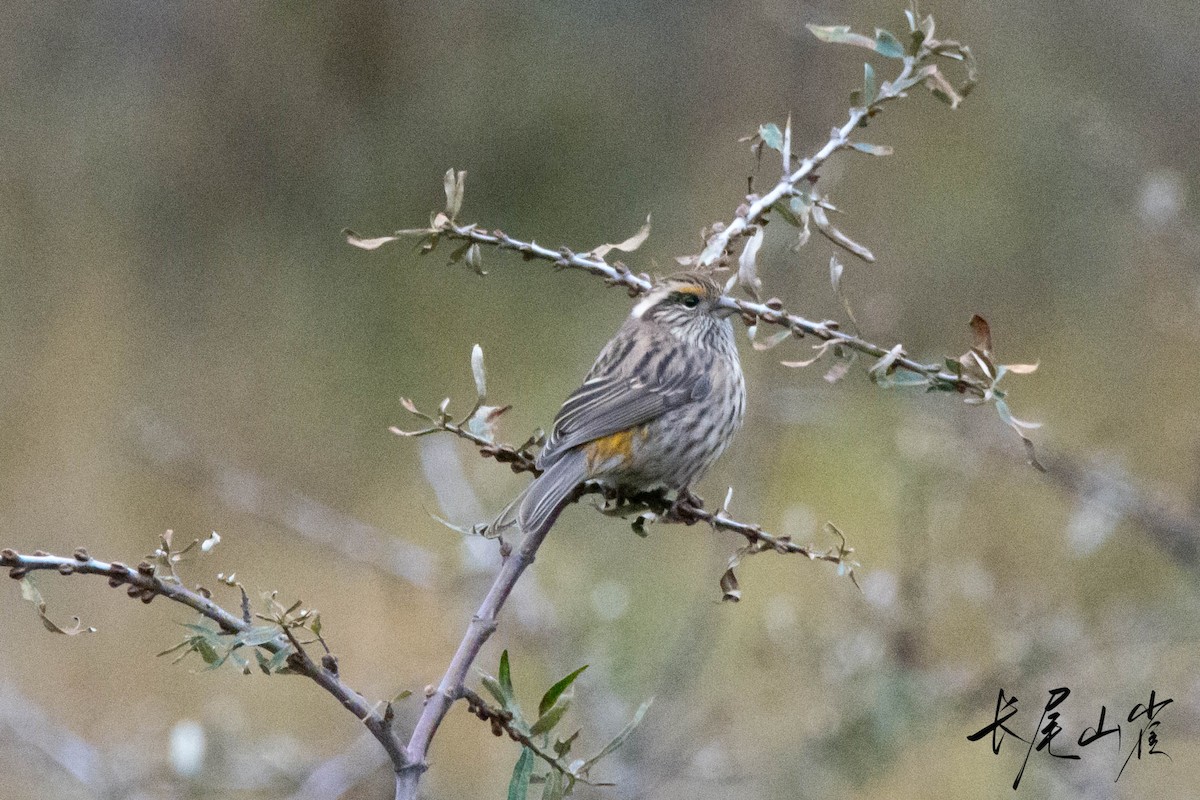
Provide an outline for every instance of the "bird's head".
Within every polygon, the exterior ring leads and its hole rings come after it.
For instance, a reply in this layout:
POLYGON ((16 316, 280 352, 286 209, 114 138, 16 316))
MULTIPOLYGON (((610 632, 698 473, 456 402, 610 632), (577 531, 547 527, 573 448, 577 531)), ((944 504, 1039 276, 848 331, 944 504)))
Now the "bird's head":
POLYGON ((719 303, 724 293, 722 288, 710 274, 687 272, 669 276, 656 282, 653 289, 634 306, 631 317, 663 327, 676 336, 706 340, 717 334, 733 333, 727 317, 737 312, 735 307, 719 303))

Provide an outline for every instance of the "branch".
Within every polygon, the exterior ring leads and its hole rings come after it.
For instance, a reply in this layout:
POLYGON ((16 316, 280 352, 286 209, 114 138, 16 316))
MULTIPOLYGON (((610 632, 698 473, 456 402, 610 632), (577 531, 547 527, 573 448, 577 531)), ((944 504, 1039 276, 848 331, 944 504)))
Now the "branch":
POLYGON ((599 785, 593 783, 584 776, 576 773, 559 757, 547 751, 530 736, 513 723, 512 714, 491 705, 481 696, 472 690, 464 687, 461 692, 461 697, 467 701, 469 711, 480 719, 490 723, 493 735, 498 736, 506 735, 512 740, 526 747, 537 757, 546 763, 552 768, 575 781, 590 785, 599 785))
MULTIPOLYGON (((816 322, 786 310, 780 300, 774 297, 762 303, 725 296, 720 301, 721 306, 736 309, 747 326, 762 323, 788 329, 799 338, 805 335, 878 359, 897 353, 889 368, 902 369, 927 379, 931 389, 969 394, 985 397, 991 385, 987 381, 970 375, 950 372, 940 364, 924 364, 891 347, 882 346, 841 330, 838 322, 830 320, 816 322)), ((488 232, 473 224, 457 225, 439 214, 443 226, 431 230, 444 237, 493 246, 499 249, 520 252, 528 259, 539 259, 551 262, 559 269, 578 269, 603 278, 609 285, 625 288, 633 298, 648 293, 654 284, 647 274, 636 274, 621 262, 611 264, 601 258, 579 254, 565 247, 555 251, 531 241, 519 240, 499 230, 488 232)), ((748 212, 759 217, 770 207, 758 208, 756 203, 748 212)), ((739 217, 726 231, 745 218, 739 217)), ((782 180, 776 191, 787 182, 782 180)), ((825 153, 828 144, 818 154, 825 153)))
POLYGON ((536 553, 553 524, 548 524, 535 533, 524 536, 516 551, 507 551, 507 546, 501 547, 504 561, 490 589, 475 614, 440 683, 428 696, 425 705, 408 743, 405 754, 407 764, 398 771, 396 800, 416 800, 420 777, 427 767, 427 752, 434 735, 454 702, 463 696, 467 674, 483 645, 496 629, 498 614, 520 576, 533 561, 536 553))
MULTIPOLYGON (((881 112, 883 104, 906 96, 907 90, 922 83, 955 108, 975 83, 975 61, 970 49, 956 42, 933 40, 932 17, 921 21, 910 11, 909 21, 914 43, 907 56, 893 36, 873 39, 849 33, 848 29, 809 27, 820 40, 860 45, 903 62, 896 78, 874 87, 874 72, 868 65, 869 97, 857 92, 861 104, 850 109, 846 123, 833 130, 827 142, 792 171, 790 123, 780 145, 785 174, 765 196, 750 195, 729 224, 717 223, 700 256, 683 260, 706 268, 723 264, 736 237, 749 235, 751 227, 765 224, 769 212, 794 199, 813 212, 819 228, 836 243, 869 260, 874 260, 824 221, 827 202, 806 195, 803 185, 817 180, 817 170, 839 149, 860 149, 866 152, 882 152, 887 149, 851 141, 851 134, 881 112), (956 90, 932 62, 937 57, 963 62, 967 72, 966 81, 956 90)), ((610 263, 603 257, 614 248, 629 251, 638 248, 649 228, 622 244, 601 246, 582 254, 563 246, 557 250, 474 225, 456 223, 462 204, 465 173, 451 169, 446 176, 447 210, 432 215, 430 227, 398 231, 394 235, 367 239, 345 229, 348 243, 370 251, 408 235, 422 236, 421 253, 431 253, 441 238, 466 242, 450 256, 453 263, 465 258, 479 272, 479 245, 518 252, 527 260, 538 259, 550 262, 560 269, 577 269, 602 278, 610 285, 623 287, 634 297, 649 292, 653 284, 648 274, 636 274, 621 262, 610 263)), ((806 335, 882 361, 887 374, 899 369, 921 377, 930 390, 948 391, 992 399, 994 386, 984 377, 946 369, 943 364, 925 364, 910 358, 899 344, 887 348, 840 330, 837 321, 813 321, 785 310, 782 301, 773 298, 763 303, 737 299, 725 295, 720 305, 737 310, 748 327, 761 322, 790 330, 797 338, 806 335)))
MULTIPOLYGON (((156 576, 154 564, 143 562, 135 569, 119 562, 108 563, 94 559, 81 547, 71 559, 39 552, 27 556, 11 549, 0 550, 0 567, 10 568, 9 576, 19 581, 33 571, 52 570, 64 576, 80 574, 106 576, 111 587, 129 586, 126 593, 147 603, 160 596, 189 607, 217 624, 223 632, 230 634, 245 633, 253 627, 252 623, 220 607, 203 593, 189 590, 175 579, 156 576)), ((287 660, 288 667, 296 673, 306 676, 332 695, 361 721, 386 751, 396 771, 407 768, 408 760, 400 740, 391 728, 390 721, 372 707, 365 698, 341 682, 336 670, 336 661, 328 660, 329 668, 313 661, 303 649, 297 647, 287 660)), ((259 645, 273 654, 285 648, 288 631, 281 630, 278 639, 259 645)))
MULTIPOLYGON (((850 559, 854 549, 846 546, 844 537, 840 546, 827 550, 797 544, 788 536, 775 536, 765 531, 757 524, 744 523, 730 517, 727 512, 728 497, 724 506, 715 512, 706 510, 702 500, 694 495, 683 496, 676 503, 668 502, 662 492, 652 492, 612 499, 616 504, 598 507, 597 510, 608 515, 627 515, 641 509, 647 509, 652 516, 638 515, 633 525, 639 533, 647 521, 679 522, 687 525, 703 522, 718 530, 735 533, 746 539, 748 544, 745 553, 770 551, 802 555, 810 559, 836 564, 853 579, 857 563, 850 559)), ((536 442, 537 436, 519 447, 493 441, 470 430, 462 423, 454 423, 443 411, 437 416, 427 415, 410 406, 409 411, 429 421, 431 426, 416 432, 407 432, 393 426, 389 431, 400 436, 425 435, 436 432, 445 432, 466 440, 476 446, 481 455, 509 465, 513 472, 540 475, 534 455, 528 449, 536 442)), ((599 483, 587 482, 576 491, 573 502, 589 494, 602 493, 606 490, 599 483)))

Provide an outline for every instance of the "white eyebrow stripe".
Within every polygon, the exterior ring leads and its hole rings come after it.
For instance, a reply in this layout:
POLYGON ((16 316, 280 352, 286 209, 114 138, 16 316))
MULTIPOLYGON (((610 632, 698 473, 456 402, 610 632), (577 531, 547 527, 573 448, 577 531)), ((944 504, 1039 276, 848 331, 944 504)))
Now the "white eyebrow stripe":
POLYGON ((644 313, 663 299, 669 290, 661 287, 650 292, 645 298, 635 305, 631 313, 632 318, 642 319, 644 313))

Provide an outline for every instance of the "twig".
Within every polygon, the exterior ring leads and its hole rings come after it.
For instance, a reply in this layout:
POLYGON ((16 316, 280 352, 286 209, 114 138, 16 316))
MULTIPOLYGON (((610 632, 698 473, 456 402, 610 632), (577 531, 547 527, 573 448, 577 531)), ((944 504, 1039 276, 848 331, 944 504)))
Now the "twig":
MULTIPOLYGON (((688 525, 703 522, 718 530, 728 531, 742 536, 759 551, 771 550, 775 552, 803 555, 811 560, 819 560, 837 564, 848 564, 846 557, 851 552, 843 548, 827 551, 797 544, 788 536, 775 536, 765 531, 757 524, 744 523, 729 517, 723 508, 714 512, 705 509, 701 499, 693 495, 675 503, 668 502, 662 493, 647 493, 621 498, 633 506, 642 505, 653 511, 658 519, 670 522, 678 522, 688 525)), ((540 476, 535 457, 524 449, 507 444, 490 441, 453 422, 427 417, 432 420, 434 430, 440 430, 466 440, 475 445, 482 456, 493 458, 502 463, 507 463, 514 472, 526 472, 540 476)), ((585 495, 605 492, 599 484, 589 482, 582 485, 576 493, 576 501, 585 495)), ((613 513, 606 509, 600 509, 605 513, 613 513)))
MULTIPOLYGON (((252 625, 221 607, 202 594, 188 589, 178 582, 156 576, 154 566, 145 561, 135 569, 118 562, 107 563, 93 558, 81 547, 70 559, 39 552, 32 555, 25 555, 11 549, 0 550, 0 567, 10 568, 9 577, 20 580, 32 571, 52 570, 64 575, 80 574, 106 576, 112 588, 128 585, 128 594, 147 603, 160 596, 189 607, 216 623, 226 633, 243 633, 251 629, 252 625)), ((303 649, 297 649, 288 659, 288 665, 294 672, 306 676, 332 695, 361 721, 386 751, 396 772, 408 767, 408 760, 402 743, 383 716, 362 696, 342 683, 337 673, 313 661, 303 649)), ((272 652, 278 652, 282 645, 270 642, 260 646, 272 652)))
MULTIPOLYGON (((556 251, 533 242, 520 240, 499 231, 488 232, 475 225, 455 225, 448 221, 438 231, 441 236, 489 245, 522 253, 527 257, 550 261, 560 268, 578 269, 604 278, 609 285, 625 288, 633 297, 648 293, 654 284, 648 275, 635 273, 621 263, 610 264, 603 259, 578 254, 567 248, 556 251)), ((829 320, 817 322, 785 310, 781 301, 773 298, 761 303, 727 296, 720 301, 722 306, 736 309, 747 324, 764 323, 789 329, 798 337, 808 335, 875 358, 884 358, 894 351, 896 347, 885 347, 839 329, 839 323, 829 320)), ((896 367, 929 379, 931 389, 984 396, 990 387, 986 381, 967 374, 959 375, 946 370, 941 364, 923 364, 901 353, 891 362, 896 367)), ((759 209, 755 203, 747 213, 761 215, 769 206, 759 209)), ((740 216, 731 227, 744 218, 740 216)))
POLYGON ((491 724, 492 733, 497 736, 505 735, 527 748, 536 756, 545 762, 552 768, 577 781, 587 784, 592 784, 588 779, 571 771, 569 765, 563 763, 562 759, 548 752, 513 723, 512 715, 502 709, 492 706, 479 694, 465 687, 461 691, 461 697, 467 701, 470 713, 491 724))

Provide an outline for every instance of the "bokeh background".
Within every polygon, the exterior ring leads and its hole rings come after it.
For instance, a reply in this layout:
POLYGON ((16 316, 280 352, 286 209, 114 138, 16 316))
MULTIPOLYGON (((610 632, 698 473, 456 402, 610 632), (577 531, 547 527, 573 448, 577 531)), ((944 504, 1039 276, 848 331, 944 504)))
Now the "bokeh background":
MULTIPOLYGON (((751 174, 764 187, 778 174, 736 139, 792 113, 797 151, 810 153, 842 119, 867 51, 816 42, 805 22, 904 29, 900 2, 601 2, 55 3, 9 0, 0 32, 0 544, 136 562, 167 528, 186 540, 220 531, 222 545, 185 568, 190 580, 214 586, 217 571, 318 608, 348 683, 378 699, 436 682, 494 568, 494 551, 438 525, 431 511, 462 525, 489 519, 524 481, 454 439, 399 440, 386 427, 413 424, 397 400, 470 407, 470 346, 483 345, 492 399, 514 405, 499 432, 512 442, 545 425, 628 310, 628 298, 591 277, 485 251, 486 278, 403 245, 367 254, 343 243, 343 226, 370 234, 419 225, 442 203, 441 174, 450 166, 468 170, 465 219, 577 251, 627 237, 652 212, 653 235, 627 262, 652 273, 699 249, 701 227, 732 216, 751 174)), ((581 751, 598 749, 648 696, 657 698, 643 726, 599 774, 618 786, 579 792, 593 798, 1008 798, 1026 746, 966 741, 992 718, 998 689, 1020 698, 1013 730, 1030 737, 1050 688, 1070 687, 1053 747, 1080 762, 1033 753, 1018 796, 1057 798, 1192 798, 1200 778, 1200 661, 1196 558, 1200 511, 1200 222, 1196 204, 1200 10, 1188 1, 929 3, 942 35, 971 44, 981 63, 981 85, 955 113, 923 92, 888 108, 865 138, 896 147, 891 159, 842 154, 821 172, 845 231, 874 249, 877 265, 847 261, 846 289, 868 338, 933 360, 965 351, 973 312, 990 319, 1000 362, 1042 362, 1036 375, 1008 379, 1014 413, 1046 424, 1034 435, 1053 470, 1045 476, 1025 466, 1022 446, 989 409, 873 387, 859 368, 838 385, 777 362, 807 356, 806 341, 755 354, 742 339, 752 405, 742 437, 699 489, 712 505, 733 485, 735 516, 825 547, 822 523, 832 519, 858 548, 862 592, 828 566, 764 553, 741 565, 742 603, 720 603, 717 581, 738 540, 700 528, 657 526, 647 540, 581 506, 565 514, 480 660, 490 670, 507 647, 527 706, 556 678, 585 663, 572 712, 581 751), (1159 714, 1159 750, 1117 773, 1138 737, 1125 715, 1152 692, 1175 700, 1159 714), (1073 743, 1104 706, 1125 731, 1082 750, 1073 743)), ((0 769, 6 798, 386 797, 389 773, 356 722, 308 682, 154 658, 181 638, 190 615, 161 601, 146 608, 94 581, 43 574, 39 583, 58 621, 79 614, 98 634, 51 636, 12 583, 0 595, 0 769)), ((436 738, 429 797, 502 797, 518 751, 457 708, 436 738)), ((843 317, 828 284, 829 243, 817 237, 797 254, 773 224, 761 263, 767 290, 810 318, 843 317)), ((413 697, 398 704, 401 727, 419 711, 413 697)))

